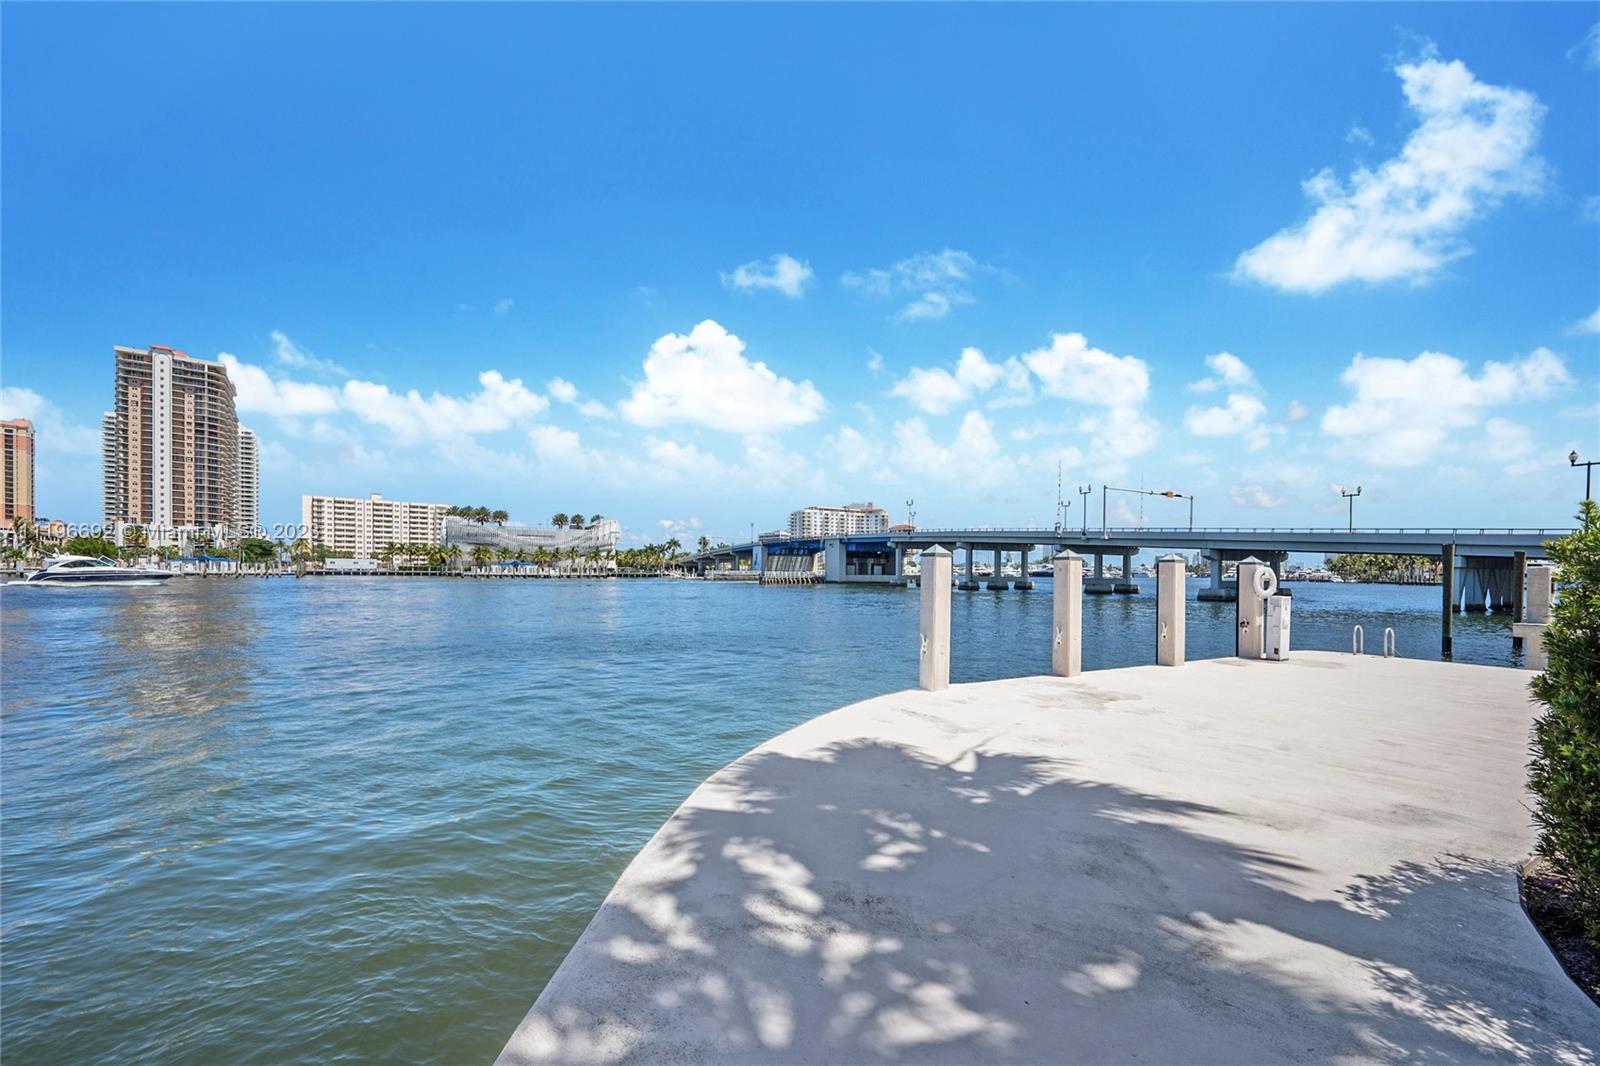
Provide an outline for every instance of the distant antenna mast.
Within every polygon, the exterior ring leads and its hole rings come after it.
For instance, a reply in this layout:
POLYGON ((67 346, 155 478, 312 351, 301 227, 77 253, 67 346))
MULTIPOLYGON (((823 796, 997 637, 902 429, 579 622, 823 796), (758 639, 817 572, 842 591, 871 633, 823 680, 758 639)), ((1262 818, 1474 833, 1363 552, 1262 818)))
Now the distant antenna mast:
POLYGON ((1057 471, 1057 487, 1054 530, 1058 538, 1062 533, 1063 529, 1064 509, 1062 490, 1062 466, 1058 458, 1057 471))
POLYGON ((915 512, 914 507, 915 503, 914 499, 909 498, 905 501, 908 509, 908 525, 915 527, 915 512))

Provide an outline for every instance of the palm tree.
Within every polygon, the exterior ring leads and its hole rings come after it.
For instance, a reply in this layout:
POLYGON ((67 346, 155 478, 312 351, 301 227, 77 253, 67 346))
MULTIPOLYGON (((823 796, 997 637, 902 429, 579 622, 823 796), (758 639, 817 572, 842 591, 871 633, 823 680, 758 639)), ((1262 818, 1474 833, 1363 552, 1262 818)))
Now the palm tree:
POLYGON ((459 545, 452 544, 445 549, 444 554, 445 561, 454 569, 459 570, 463 555, 462 550, 459 545))
POLYGON ((569 521, 572 528, 583 528, 586 524, 585 516, 581 513, 575 513, 570 516, 569 521))
POLYGON ((487 565, 494 559, 494 553, 492 549, 485 545, 480 544, 473 547, 470 554, 473 564, 477 567, 482 567, 487 565))
POLYGON ((473 509, 472 519, 480 525, 486 524, 491 519, 493 511, 483 506, 478 506, 473 509))
POLYGON ((13 521, 13 529, 15 533, 17 543, 28 557, 37 553, 41 538, 33 520, 25 516, 16 516, 13 521))
POLYGON ((709 549, 710 545, 710 538, 706 535, 702 534, 698 539, 698 550, 703 553, 709 549))
POLYGON ((556 513, 551 519, 552 526, 558 529, 563 529, 567 527, 569 520, 568 516, 564 513, 556 513))
POLYGON ((124 530, 124 546, 136 553, 148 548, 148 539, 143 527, 139 525, 129 525, 124 530))
POLYGON ((509 520, 509 515, 507 511, 503 509, 496 509, 491 514, 491 520, 495 522, 497 526, 503 526, 505 522, 509 520))
POLYGON ((681 542, 675 537, 671 537, 662 547, 664 556, 668 558, 675 558, 681 547, 681 542))

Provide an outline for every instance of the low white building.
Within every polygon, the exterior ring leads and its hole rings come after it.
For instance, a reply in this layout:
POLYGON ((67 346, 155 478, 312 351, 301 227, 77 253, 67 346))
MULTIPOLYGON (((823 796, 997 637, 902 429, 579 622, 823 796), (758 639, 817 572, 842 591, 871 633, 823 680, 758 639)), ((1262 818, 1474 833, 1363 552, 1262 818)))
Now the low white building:
POLYGON ((387 500, 377 493, 365 498, 350 498, 309 495, 302 497, 302 524, 306 538, 315 546, 361 559, 373 558, 388 544, 440 545, 443 527, 449 505, 387 500))
POLYGON ((798 538, 813 538, 880 533, 887 533, 889 525, 889 516, 885 510, 869 502, 848 504, 839 506, 813 505, 791 512, 789 519, 789 535, 798 538))

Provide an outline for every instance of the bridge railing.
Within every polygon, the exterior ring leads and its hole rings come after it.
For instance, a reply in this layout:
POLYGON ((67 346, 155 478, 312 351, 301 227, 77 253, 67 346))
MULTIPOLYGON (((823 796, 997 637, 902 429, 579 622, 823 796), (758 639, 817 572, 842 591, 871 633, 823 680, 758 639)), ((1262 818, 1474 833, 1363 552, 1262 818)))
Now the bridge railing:
POLYGON ((1461 535, 1564 536, 1574 531, 1569 528, 1492 527, 1370 527, 1351 529, 1344 527, 1168 527, 1149 526, 1090 528, 1085 532, 1082 528, 1056 530, 1028 527, 969 526, 956 528, 921 527, 913 531, 888 534, 891 538, 920 538, 931 535, 977 533, 1034 534, 1052 538, 1081 538, 1085 536, 1155 534, 1301 534, 1324 535, 1433 535, 1438 536, 1461 535))

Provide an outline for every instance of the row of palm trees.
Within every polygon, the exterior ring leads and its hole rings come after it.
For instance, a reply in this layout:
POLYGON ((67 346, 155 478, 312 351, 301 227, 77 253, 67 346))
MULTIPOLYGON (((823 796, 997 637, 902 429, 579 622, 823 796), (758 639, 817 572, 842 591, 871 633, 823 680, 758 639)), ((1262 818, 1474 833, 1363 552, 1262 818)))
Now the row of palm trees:
POLYGON ((558 529, 570 528, 575 529, 583 529, 600 523, 605 517, 600 514, 594 514, 586 517, 581 513, 568 514, 558 512, 551 517, 551 525, 558 529))
POLYGON ((449 516, 458 517, 484 525, 493 521, 499 527, 509 520, 509 513, 503 509, 491 509, 481 506, 461 505, 448 507, 445 513, 449 516))

